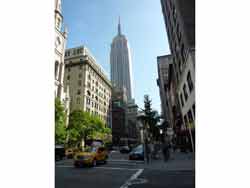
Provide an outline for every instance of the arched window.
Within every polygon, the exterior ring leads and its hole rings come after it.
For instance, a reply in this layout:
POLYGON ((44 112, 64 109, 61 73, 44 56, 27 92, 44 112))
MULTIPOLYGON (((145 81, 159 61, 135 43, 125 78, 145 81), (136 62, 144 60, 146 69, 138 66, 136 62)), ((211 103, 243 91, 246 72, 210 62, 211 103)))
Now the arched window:
POLYGON ((59 62, 57 60, 55 63, 55 79, 57 79, 58 70, 59 62))

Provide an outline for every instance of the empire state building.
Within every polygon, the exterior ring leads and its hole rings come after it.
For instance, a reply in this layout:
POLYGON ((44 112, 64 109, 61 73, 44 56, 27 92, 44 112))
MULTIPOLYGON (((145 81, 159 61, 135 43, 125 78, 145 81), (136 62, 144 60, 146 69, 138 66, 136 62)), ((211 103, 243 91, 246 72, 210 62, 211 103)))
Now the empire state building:
POLYGON ((132 85, 131 80, 132 76, 131 63, 131 59, 130 50, 129 46, 128 41, 125 36, 121 33, 121 29, 120 20, 119 18, 118 29, 118 34, 114 38, 111 45, 110 59, 111 67, 111 81, 114 87, 123 88, 127 89, 126 90, 127 99, 130 100, 132 99, 132 85))

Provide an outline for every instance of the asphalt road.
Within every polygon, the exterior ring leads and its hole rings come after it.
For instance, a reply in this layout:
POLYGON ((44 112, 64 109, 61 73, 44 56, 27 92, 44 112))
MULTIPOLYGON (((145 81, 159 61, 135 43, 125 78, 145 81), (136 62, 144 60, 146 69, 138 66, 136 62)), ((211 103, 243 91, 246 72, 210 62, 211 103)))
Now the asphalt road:
POLYGON ((107 164, 102 165, 92 168, 87 167, 85 168, 73 168, 73 160, 65 160, 57 162, 55 166, 55 188, 98 188, 102 187, 113 188, 185 188, 194 188, 194 172, 190 171, 171 171, 171 172, 159 169, 154 169, 144 168, 144 164, 141 162, 128 161, 128 154, 120 154, 119 152, 115 152, 110 154, 109 160, 107 164))

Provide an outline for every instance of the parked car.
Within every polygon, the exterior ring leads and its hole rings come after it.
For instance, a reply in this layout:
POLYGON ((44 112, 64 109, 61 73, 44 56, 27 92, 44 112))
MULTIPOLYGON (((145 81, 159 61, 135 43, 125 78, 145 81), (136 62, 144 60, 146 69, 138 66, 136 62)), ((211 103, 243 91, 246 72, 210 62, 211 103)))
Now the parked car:
POLYGON ((83 152, 79 152, 75 154, 74 159, 74 165, 75 167, 90 166, 95 166, 99 163, 106 163, 108 158, 108 152, 106 148, 104 147, 87 147, 83 152))
POLYGON ((61 160, 65 157, 65 150, 63 145, 56 145, 55 148, 55 159, 56 161, 61 160))
POLYGON ((122 146, 119 148, 121 154, 122 153, 129 153, 131 151, 129 147, 130 146, 122 146))
POLYGON ((143 145, 139 145, 133 149, 132 150, 129 154, 129 160, 144 160, 144 152, 143 145))

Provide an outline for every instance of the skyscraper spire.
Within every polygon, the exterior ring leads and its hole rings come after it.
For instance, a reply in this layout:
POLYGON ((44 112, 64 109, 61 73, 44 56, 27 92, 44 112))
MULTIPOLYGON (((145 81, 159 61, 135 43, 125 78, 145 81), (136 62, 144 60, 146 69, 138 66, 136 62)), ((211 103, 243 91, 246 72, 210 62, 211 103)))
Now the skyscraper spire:
POLYGON ((128 102, 129 101, 133 98, 132 91, 132 76, 131 57, 129 45, 128 41, 125 35, 121 33, 121 27, 120 18, 119 16, 118 25, 118 33, 113 39, 111 46, 110 58, 111 70, 111 81, 113 86, 115 85, 116 87, 121 89, 125 88, 125 91, 128 102))
POLYGON ((121 35, 121 31, 120 20, 120 16, 119 16, 118 29, 118 35, 121 35))

